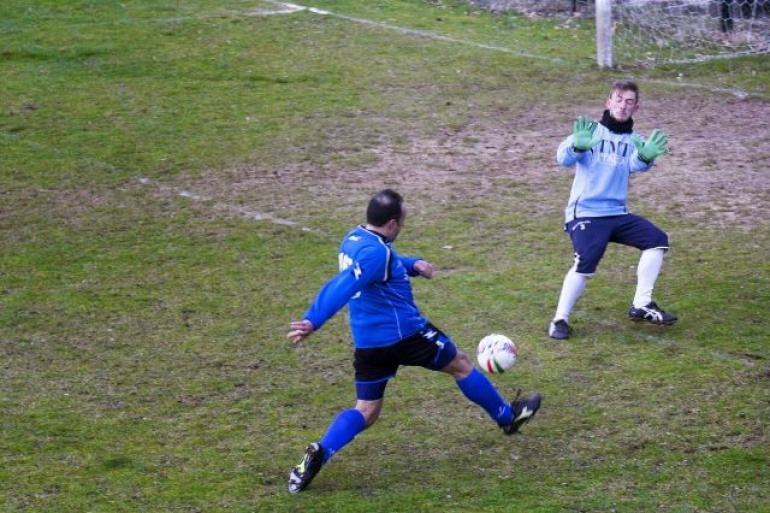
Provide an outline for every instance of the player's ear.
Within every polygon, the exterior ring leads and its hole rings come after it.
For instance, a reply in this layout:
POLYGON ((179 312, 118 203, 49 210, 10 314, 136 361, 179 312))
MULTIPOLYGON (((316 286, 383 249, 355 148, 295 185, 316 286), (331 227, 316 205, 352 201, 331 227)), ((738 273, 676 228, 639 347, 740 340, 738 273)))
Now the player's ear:
POLYGON ((389 219, 385 226, 389 238, 393 239, 397 236, 400 231, 401 225, 399 219, 389 219))

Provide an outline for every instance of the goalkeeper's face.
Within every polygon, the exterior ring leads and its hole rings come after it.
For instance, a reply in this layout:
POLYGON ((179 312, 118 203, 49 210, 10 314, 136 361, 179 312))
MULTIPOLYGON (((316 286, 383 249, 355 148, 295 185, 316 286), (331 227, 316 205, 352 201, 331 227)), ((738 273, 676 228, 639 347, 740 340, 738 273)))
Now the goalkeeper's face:
POLYGON ((611 93, 606 102, 606 108, 608 109, 611 116, 618 121, 624 122, 631 118, 638 108, 639 104, 638 103, 637 95, 634 91, 628 90, 624 91, 616 90, 611 93))

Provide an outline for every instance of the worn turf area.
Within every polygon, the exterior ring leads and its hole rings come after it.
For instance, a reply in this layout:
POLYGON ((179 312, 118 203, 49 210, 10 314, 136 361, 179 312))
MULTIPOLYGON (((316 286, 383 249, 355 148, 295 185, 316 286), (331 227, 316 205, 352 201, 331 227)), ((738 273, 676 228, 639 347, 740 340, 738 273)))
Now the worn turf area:
POLYGON ((12 0, 0 4, 0 106, 0 424, 0 510, 12 512, 261 511, 770 512, 770 401, 768 350, 770 147, 770 68, 764 56, 694 66, 597 71, 592 64, 592 20, 493 14, 458 1, 316 2, 321 13, 267 1, 24 2, 12 0), (425 313, 469 353, 487 332, 504 332, 518 343, 519 359, 513 371, 491 378, 505 395, 538 390, 546 397, 536 418, 513 437, 503 437, 480 409, 467 403, 447 376, 406 368, 390 383, 382 418, 335 458, 299 497, 287 494, 287 473, 338 411, 353 404, 351 346, 344 312, 297 348, 284 337, 290 321, 300 317, 322 283, 335 272, 338 240, 361 218, 369 194, 385 186, 404 192, 412 212, 396 246, 404 253, 422 255, 440 269, 435 279, 415 281, 415 294, 425 313), (669 232, 672 242, 656 292, 656 300, 681 318, 669 328, 635 324, 627 320, 638 252, 612 246, 572 317, 576 335, 565 344, 545 335, 572 252, 561 223, 572 172, 555 166, 555 149, 577 115, 599 116, 611 80, 629 75, 641 82, 643 103, 635 121, 642 134, 660 126, 671 138, 671 150, 650 173, 632 179, 630 205, 669 232))

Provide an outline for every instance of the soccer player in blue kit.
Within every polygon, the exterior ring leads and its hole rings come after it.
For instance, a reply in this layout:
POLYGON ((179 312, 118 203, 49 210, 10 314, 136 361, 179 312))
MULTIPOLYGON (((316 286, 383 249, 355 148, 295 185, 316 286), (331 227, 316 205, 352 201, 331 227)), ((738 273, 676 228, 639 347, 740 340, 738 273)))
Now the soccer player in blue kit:
POLYGON ((565 228, 571 239, 576 259, 564 279, 554 318, 550 324, 548 332, 553 339, 565 340, 570 337, 569 314, 587 286, 588 279, 592 277, 610 242, 635 247, 641 251, 637 272, 636 292, 628 312, 630 319, 662 325, 674 324, 677 317, 661 309, 652 299, 652 292, 660 271, 665 253, 669 248, 668 235, 645 218, 629 212, 627 206, 627 193, 630 174, 649 171, 657 157, 668 153, 668 137, 656 128, 645 141, 633 132, 633 115, 639 107, 639 87, 633 81, 617 81, 612 86, 602 118, 598 123, 582 115, 573 123, 573 133, 561 142, 557 150, 557 163, 565 167, 575 168, 575 176, 565 213, 565 228))
POLYGON ((516 433, 520 426, 532 418, 540 407, 541 395, 534 394, 522 400, 505 401, 485 375, 475 368, 467 354, 457 348, 449 337, 428 321, 415 304, 409 277, 421 276, 430 279, 434 273, 433 265, 418 257, 409 257, 398 254, 392 245, 405 223, 407 210, 401 195, 390 189, 384 189, 370 198, 366 213, 366 224, 357 226, 344 237, 338 255, 340 272, 324 284, 301 321, 291 322, 287 337, 298 343, 320 328, 345 305, 349 304, 349 321, 353 339, 356 400, 354 408, 343 410, 333 419, 320 441, 309 444, 301 461, 291 470, 288 485, 290 493, 297 493, 305 489, 328 460, 376 421, 381 411, 386 385, 395 376, 400 366, 417 366, 450 374, 465 398, 481 406, 506 435, 516 433))

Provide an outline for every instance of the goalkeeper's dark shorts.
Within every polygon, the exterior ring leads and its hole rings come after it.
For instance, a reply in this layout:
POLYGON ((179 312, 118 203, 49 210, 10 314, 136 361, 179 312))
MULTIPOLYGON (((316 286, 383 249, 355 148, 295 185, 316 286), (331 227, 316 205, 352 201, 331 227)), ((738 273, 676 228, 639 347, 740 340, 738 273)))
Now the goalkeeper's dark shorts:
POLYGON ((457 349, 451 339, 432 324, 428 324, 423 330, 390 346, 377 348, 355 349, 354 356, 355 379, 357 399, 362 400, 377 400, 383 397, 388 380, 396 376, 397 371, 400 366, 417 366, 436 371, 444 369, 457 355, 457 349))
POLYGON ((568 223, 565 228, 571 238, 575 254, 576 272, 588 275, 594 274, 610 242, 634 247, 642 251, 654 248, 669 249, 669 242, 667 234, 645 218, 634 214, 625 214, 616 216, 581 218, 577 218, 568 223))

